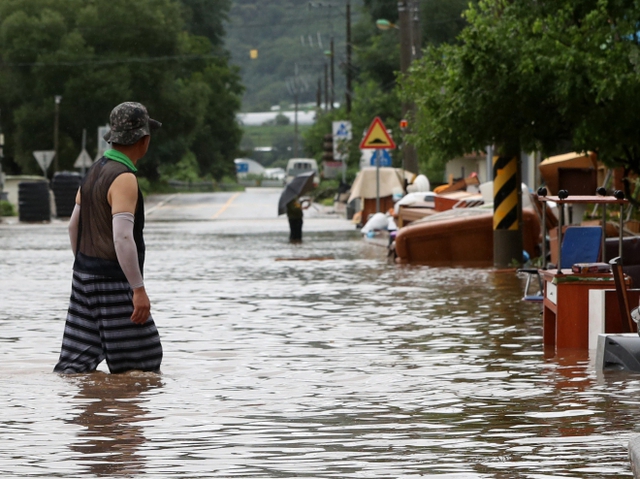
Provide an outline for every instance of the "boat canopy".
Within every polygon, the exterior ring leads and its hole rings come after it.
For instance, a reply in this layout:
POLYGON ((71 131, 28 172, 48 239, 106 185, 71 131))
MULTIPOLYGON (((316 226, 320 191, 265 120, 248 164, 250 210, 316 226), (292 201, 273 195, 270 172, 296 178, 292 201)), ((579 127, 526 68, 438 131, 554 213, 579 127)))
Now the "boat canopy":
MULTIPOLYGON (((379 172, 380 183, 379 190, 379 197, 393 196, 394 191, 399 188, 404 192, 404 179, 410 182, 414 179, 415 174, 399 168, 385 167, 380 167, 379 172)), ((350 195, 348 202, 356 198, 372 199, 377 197, 376 167, 368 167, 362 169, 358 174, 352 186, 350 195)))

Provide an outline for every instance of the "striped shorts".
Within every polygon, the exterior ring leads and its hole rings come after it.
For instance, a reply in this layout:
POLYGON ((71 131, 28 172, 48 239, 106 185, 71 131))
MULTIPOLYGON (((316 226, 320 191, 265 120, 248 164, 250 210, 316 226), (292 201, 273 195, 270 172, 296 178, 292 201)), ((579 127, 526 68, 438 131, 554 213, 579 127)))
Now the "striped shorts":
POLYGON ((71 297, 64 332, 60 357, 53 371, 60 373, 78 373, 94 371, 102 360, 106 360, 110 373, 120 373, 130 370, 159 371, 163 353, 159 335, 155 324, 151 316, 143 325, 135 324, 130 319, 133 312, 132 291, 127 281, 89 274, 74 271, 71 297))

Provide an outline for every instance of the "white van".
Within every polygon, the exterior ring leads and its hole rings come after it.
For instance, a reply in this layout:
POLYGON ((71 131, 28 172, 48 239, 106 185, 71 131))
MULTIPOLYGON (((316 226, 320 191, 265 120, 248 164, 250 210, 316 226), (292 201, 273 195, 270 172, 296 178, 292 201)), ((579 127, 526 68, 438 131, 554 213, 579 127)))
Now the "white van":
POLYGON ((319 181, 319 174, 318 167, 317 163, 315 159, 305 158, 295 158, 289 160, 287 165, 286 172, 286 182, 289 183, 292 179, 300 174, 313 170, 315 172, 314 179, 314 186, 318 187, 319 181))

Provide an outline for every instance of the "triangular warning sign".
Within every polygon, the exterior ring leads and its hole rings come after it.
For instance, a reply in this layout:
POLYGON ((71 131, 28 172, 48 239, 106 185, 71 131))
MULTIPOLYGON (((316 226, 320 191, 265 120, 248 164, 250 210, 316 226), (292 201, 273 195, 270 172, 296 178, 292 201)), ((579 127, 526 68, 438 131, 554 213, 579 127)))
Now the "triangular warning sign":
POLYGON ((379 117, 376 117, 369 128, 360 145, 360 149, 395 149, 396 147, 395 143, 389 135, 382 121, 379 117))

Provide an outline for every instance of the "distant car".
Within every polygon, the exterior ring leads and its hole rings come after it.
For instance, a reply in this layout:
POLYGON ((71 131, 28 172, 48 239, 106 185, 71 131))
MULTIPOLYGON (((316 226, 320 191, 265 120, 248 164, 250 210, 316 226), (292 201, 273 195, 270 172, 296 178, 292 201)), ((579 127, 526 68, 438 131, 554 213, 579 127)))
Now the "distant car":
POLYGON ((318 187, 319 183, 319 174, 318 167, 317 163, 315 159, 305 158, 295 158, 289 160, 287 165, 286 172, 286 183, 289 183, 292 179, 300 174, 310 171, 314 171, 314 186, 318 187))
POLYGON ((282 180, 284 182, 286 175, 286 171, 282 168, 266 168, 264 172, 264 177, 268 179, 278 180, 282 180))
POLYGON ((236 172, 238 179, 245 178, 248 174, 261 175, 264 173, 265 169, 261 164, 254 160, 246 158, 238 158, 234 160, 236 168, 236 172))

